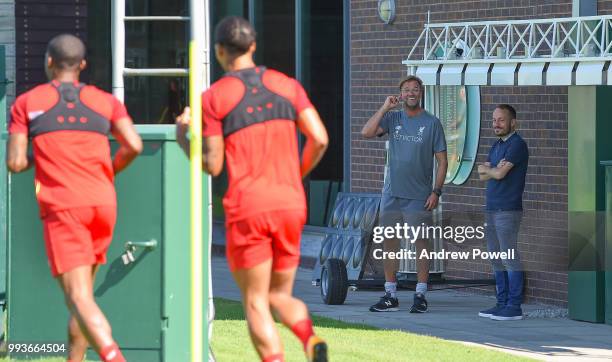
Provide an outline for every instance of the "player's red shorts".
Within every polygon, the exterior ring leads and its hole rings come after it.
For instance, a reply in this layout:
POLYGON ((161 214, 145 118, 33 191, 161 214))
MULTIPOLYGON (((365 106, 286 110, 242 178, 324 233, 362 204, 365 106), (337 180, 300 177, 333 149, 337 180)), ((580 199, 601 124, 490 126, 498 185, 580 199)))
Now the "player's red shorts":
POLYGON ((106 252, 111 241, 116 218, 116 206, 96 206, 92 207, 82 207, 50 212, 43 218, 44 237, 47 254, 51 272, 54 277, 80 266, 106 263, 106 252))
POLYGON ((273 270, 282 270, 295 267, 299 264, 301 233, 306 220, 306 209, 300 210, 281 210, 261 213, 226 225, 226 254, 231 272, 240 269, 247 269, 255 266, 271 258, 273 259, 273 270))

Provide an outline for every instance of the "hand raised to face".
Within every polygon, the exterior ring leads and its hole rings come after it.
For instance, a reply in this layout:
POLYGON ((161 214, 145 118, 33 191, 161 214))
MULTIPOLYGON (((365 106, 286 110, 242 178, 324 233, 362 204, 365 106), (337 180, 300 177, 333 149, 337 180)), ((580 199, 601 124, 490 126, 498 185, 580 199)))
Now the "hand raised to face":
POLYGON ((400 100, 398 96, 388 96, 385 101, 384 105, 383 106, 385 109, 387 111, 396 107, 399 105, 400 100))

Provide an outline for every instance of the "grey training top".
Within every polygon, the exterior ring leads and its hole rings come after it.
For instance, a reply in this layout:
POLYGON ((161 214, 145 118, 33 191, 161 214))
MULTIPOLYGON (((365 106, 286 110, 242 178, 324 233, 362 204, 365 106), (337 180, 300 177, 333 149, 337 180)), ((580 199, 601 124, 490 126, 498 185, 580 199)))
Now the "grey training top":
POLYGON ((381 120, 380 127, 384 130, 384 134, 389 134, 389 147, 387 172, 383 192, 396 197, 419 200, 426 200, 432 192, 433 165, 434 153, 446 151, 446 142, 443 127, 439 119, 425 111, 414 117, 409 117, 405 111, 388 111, 381 120))

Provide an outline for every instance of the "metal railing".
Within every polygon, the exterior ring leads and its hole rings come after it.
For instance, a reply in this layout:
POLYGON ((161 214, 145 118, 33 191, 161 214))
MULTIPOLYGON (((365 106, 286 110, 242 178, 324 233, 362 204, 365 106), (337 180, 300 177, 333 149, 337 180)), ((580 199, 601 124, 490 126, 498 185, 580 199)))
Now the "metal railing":
POLYGON ((578 60, 588 60, 603 61, 612 60, 612 15, 604 16, 524 20, 471 22, 455 23, 425 24, 424 28, 403 64, 410 66, 415 66, 427 64, 458 63, 574 62, 578 60))

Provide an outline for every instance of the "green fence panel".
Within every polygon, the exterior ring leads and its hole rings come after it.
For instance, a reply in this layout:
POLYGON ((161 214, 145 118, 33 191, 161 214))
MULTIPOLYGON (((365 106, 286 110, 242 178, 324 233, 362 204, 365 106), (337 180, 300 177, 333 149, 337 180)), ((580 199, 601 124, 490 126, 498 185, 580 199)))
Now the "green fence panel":
MULTIPOLYGON (((6 272, 7 262, 7 213, 7 170, 5 164, 5 158, 6 142, 5 137, 0 137, 0 215, 0 300, 4 299, 6 291, 6 280, 7 276, 6 272)), ((0 44, 0 135, 5 133, 7 121, 6 93, 5 66, 5 46, 0 44)))
MULTIPOLYGON (((108 261, 98 273, 94 291, 97 300, 113 328, 113 334, 128 360, 141 361, 189 361, 189 288, 190 284, 189 229, 189 169, 187 159, 174 140, 174 126, 138 126, 144 142, 144 151, 130 167, 116 177, 118 208, 117 222, 112 243, 108 251, 108 261), (139 243, 151 240, 158 242, 154 248, 136 248, 134 262, 125 265, 122 258, 128 241, 139 243)), ((32 171, 11 176, 10 191, 8 318, 8 341, 65 341, 68 315, 60 289, 52 278, 47 265, 41 226, 34 194, 32 171)), ((204 238, 208 235, 209 227, 205 207, 203 228, 204 238)), ((204 205, 209 205, 208 192, 204 192, 204 205)), ((208 178, 204 177, 204 190, 208 188, 208 178)), ((89 359, 97 357, 94 353, 89 353, 89 359)))

